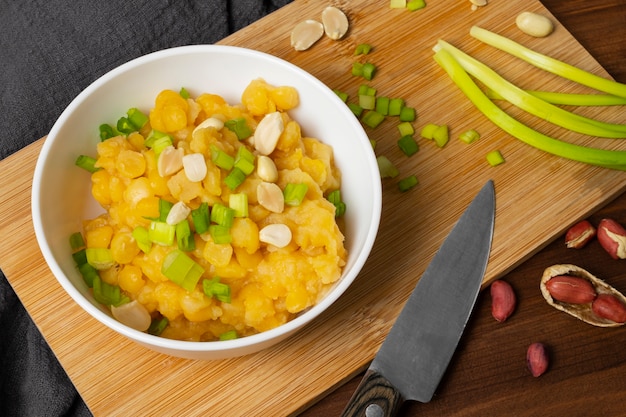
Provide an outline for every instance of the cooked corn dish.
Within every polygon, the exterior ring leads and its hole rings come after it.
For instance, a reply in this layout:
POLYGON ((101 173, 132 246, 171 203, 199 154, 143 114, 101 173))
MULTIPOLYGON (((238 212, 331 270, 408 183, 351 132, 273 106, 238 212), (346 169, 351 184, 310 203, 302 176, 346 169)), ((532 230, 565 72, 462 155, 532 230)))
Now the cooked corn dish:
POLYGON ((160 91, 150 112, 131 109, 115 125, 101 125, 96 157, 91 157, 91 190, 94 199, 106 210, 97 217, 83 221, 83 230, 73 236, 71 242, 76 263, 97 301, 108 306, 116 319, 138 330, 168 338, 193 341, 213 341, 247 336, 280 326, 319 302, 340 277, 347 255, 340 220, 345 207, 340 198, 341 176, 334 162, 332 148, 316 138, 304 137, 300 125, 287 112, 299 104, 296 88, 285 86, 275 87, 258 78, 252 81, 242 93, 241 104, 231 105, 219 95, 204 93, 192 98, 185 89, 160 91))

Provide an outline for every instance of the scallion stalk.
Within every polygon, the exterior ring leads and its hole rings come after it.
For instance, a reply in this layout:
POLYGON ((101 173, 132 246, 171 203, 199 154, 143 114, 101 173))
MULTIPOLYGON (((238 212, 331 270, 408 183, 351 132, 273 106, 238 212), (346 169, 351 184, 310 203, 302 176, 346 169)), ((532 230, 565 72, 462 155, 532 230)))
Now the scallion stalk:
POLYGON ((230 330, 221 334, 220 333, 219 340, 222 341, 233 340, 238 338, 238 336, 236 330, 230 330))
POLYGON ((207 202, 202 202, 198 208, 191 211, 191 216, 194 226, 196 233, 202 234, 208 231, 210 220, 209 206, 207 202))
POLYGON ((80 232, 76 232, 71 234, 69 240, 72 251, 76 251, 84 247, 85 243, 82 235, 80 232))
POLYGON ((232 227, 236 211, 219 203, 215 203, 211 211, 211 218, 210 218, 212 222, 225 227, 228 228, 232 227))
POLYGON ((412 175, 405 178, 404 178, 398 182, 398 187, 401 192, 405 192, 409 190, 418 184, 418 181, 416 175, 412 175))
POLYGON ((95 165, 97 161, 95 158, 85 155, 81 155, 75 160, 75 165, 92 173, 93 173, 101 169, 101 168, 95 166, 95 165))
POLYGON ((341 197, 341 193, 339 189, 334 190, 327 195, 327 200, 332 203, 335 207, 335 217, 340 217, 344 215, 346 210, 346 205, 343 201, 341 197))
POLYGON ((161 271, 168 279, 189 292, 193 291, 201 277, 205 272, 203 268, 191 258, 183 252, 177 249, 176 249, 166 255, 162 265, 161 271))
POLYGON ((285 187, 283 191, 284 199, 286 204, 290 206, 299 206, 304 199, 308 190, 308 185, 304 183, 288 183, 285 187))
POLYGON ((505 160, 503 156, 499 150, 495 150, 487 153, 486 158, 487 162, 493 167, 494 167, 501 164, 505 162, 505 160))
POLYGON ((405 135, 400 138, 397 142, 398 146, 406 156, 411 156, 419 151, 419 147, 417 143, 414 139, 412 135, 405 135))
POLYGON ((208 231, 214 243, 219 244, 227 244, 232 242, 232 237, 230 233, 230 227, 228 227, 216 224, 210 224, 208 231))
POLYGON ((492 90, 497 92, 510 103, 534 115, 559 126, 576 132, 598 137, 613 138, 626 138, 626 125, 606 123, 578 115, 565 110, 528 93, 520 88, 507 81, 486 65, 443 40, 439 40, 437 45, 449 52, 460 65, 471 75, 492 90))
POLYGON ((389 109, 389 116, 399 116, 401 112, 401 111, 405 104, 404 99, 400 98, 393 98, 390 100, 389 109))
POLYGON ((113 256, 111 250, 107 248, 86 248, 86 256, 87 262, 97 270, 102 270, 110 268, 115 265, 115 261, 113 256))
POLYGON ((142 252, 146 253, 150 252, 152 246, 152 242, 150 239, 149 230, 142 226, 138 226, 132 230, 132 236, 135 240, 138 246, 142 252))
POLYGON ((188 220, 186 219, 176 224, 175 229, 177 244, 179 249, 185 252, 189 252, 195 250, 195 243, 194 236, 191 230, 188 220))
POLYGON ((231 170, 234 165, 234 157, 228 154, 214 145, 211 145, 211 159, 213 163, 219 167, 227 170, 231 170))
POLYGON ((165 317, 161 317, 153 319, 147 331, 150 334, 156 336, 160 336, 161 334, 169 324, 169 320, 165 317))
MULTIPOLYGON (((558 105, 579 106, 615 106, 626 105, 626 98, 624 98, 608 94, 582 94, 545 91, 527 90, 526 92, 549 103, 558 105)), ((499 93, 487 88, 485 92, 490 99, 497 100, 502 100, 503 98, 499 93)))
POLYGON ((254 164, 255 160, 254 154, 244 146, 240 146, 237 151, 234 162, 234 167, 240 169, 246 176, 251 174, 254 170, 255 166, 254 164))
POLYGON ((245 117, 240 117, 238 118, 230 119, 223 124, 230 130, 235 133, 235 134, 239 140, 243 140, 249 138, 252 134, 252 129, 248 126, 245 117))
POLYGON ((245 193, 234 193, 229 195, 229 206, 234 212, 234 217, 248 217, 248 195, 245 193))
POLYGON ((503 130, 527 144, 536 148, 554 155, 589 164, 620 170, 626 170, 626 151, 606 150, 572 144, 554 139, 536 131, 511 117, 492 102, 475 83, 451 54, 441 48, 434 56, 435 61, 445 70, 453 81, 470 100, 486 117, 503 130))
POLYGON ((173 244, 175 239, 175 234, 176 228, 174 225, 170 225, 165 222, 159 221, 152 221, 149 226, 148 233, 150 241, 159 245, 164 246, 169 246, 173 244))
POLYGON ((224 183, 228 186, 230 190, 234 190, 245 181, 246 175, 240 168, 234 167, 224 179, 224 183))
POLYGON ((366 126, 373 129, 377 127, 384 121, 385 117, 385 116, 381 114, 374 110, 368 110, 363 116, 361 120, 366 126))
POLYGON ((96 301, 102 304, 107 305, 119 306, 127 302, 129 302, 129 298, 122 293, 120 287, 113 285, 107 283, 101 280, 99 276, 93 280, 93 295, 96 301))
POLYGON ((231 302, 231 289, 229 285, 220 282, 220 277, 215 277, 210 280, 205 279, 202 283, 203 287, 203 291, 206 296, 210 298, 214 297, 222 302, 229 303, 231 302))
POLYGON ((377 163, 379 170, 381 178, 394 178, 399 175, 399 171, 391 161, 387 157, 383 155, 379 155, 377 158, 377 163))
POLYGON ((606 93, 621 97, 626 97, 626 84, 624 84, 595 75, 572 65, 563 62, 532 50, 510 39, 474 25, 470 30, 470 35, 483 42, 519 58, 537 67, 547 71, 578 83, 606 93))
POLYGON ((138 109, 136 108, 130 108, 127 112, 127 116, 130 123, 134 126, 135 130, 139 130, 149 121, 149 117, 138 109))

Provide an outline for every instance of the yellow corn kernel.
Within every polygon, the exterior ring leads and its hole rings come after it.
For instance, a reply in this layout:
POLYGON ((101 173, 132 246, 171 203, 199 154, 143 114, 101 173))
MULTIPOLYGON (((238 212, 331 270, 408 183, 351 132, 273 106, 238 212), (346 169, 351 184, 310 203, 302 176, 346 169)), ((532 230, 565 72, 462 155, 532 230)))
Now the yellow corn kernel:
POLYGON ((159 217, 159 198, 155 196, 149 196, 138 201, 135 206, 133 210, 134 215, 138 217, 146 219, 146 223, 148 218, 155 218, 159 217))
POLYGON ((191 182, 187 177, 183 169, 181 170, 167 181, 167 185, 170 192, 174 199, 188 203, 195 198, 203 194, 204 192, 201 182, 191 182))
POLYGON ((146 149, 145 146, 145 137, 141 134, 138 132, 132 132, 127 136, 127 140, 132 147, 135 151, 142 151, 146 149))
POLYGON ((249 271, 254 270, 263 259, 263 252, 259 251, 252 253, 248 253, 247 249, 237 247, 233 247, 235 256, 237 261, 241 267, 249 271))
POLYGON ((308 307, 312 304, 309 299, 309 295, 306 287, 301 281, 295 285, 292 284, 292 286, 289 290, 286 297, 285 302, 286 309, 291 313, 297 313, 303 310, 308 307))
POLYGON ((140 177, 130 181, 124 192, 123 200, 133 205, 138 204, 142 200, 154 196, 150 181, 144 177, 140 177))
POLYGON ((108 225, 102 225, 102 226, 86 231, 86 246, 89 248, 108 248, 112 238, 113 234, 113 228, 108 225))
POLYGON ((284 152, 290 152, 294 150, 299 144, 302 137, 301 134, 301 128, 299 124, 292 120, 285 123, 285 127, 277 143, 276 148, 284 152))
POLYGON ((118 173, 124 177, 129 178, 136 178, 144 174, 146 167, 146 162, 144 156, 139 152, 132 150, 121 150, 116 160, 116 168, 118 173))
POLYGON ((119 267, 119 265, 114 265, 113 267, 103 270, 99 270, 99 275, 103 282, 106 282, 107 284, 114 285, 118 285, 119 267))
POLYGON ((111 240, 110 247, 114 260, 119 264, 130 264, 138 254, 140 250, 135 240, 132 236, 131 232, 123 231, 119 231, 114 234, 111 240))
POLYGON ((242 94, 242 103, 252 115, 258 116, 267 114, 276 111, 276 107, 271 97, 268 84, 263 80, 259 79, 251 81, 242 94))
POLYGON ((111 198, 109 188, 110 174, 105 170, 98 170, 91 175, 92 186, 91 189, 91 193, 94 198, 97 202, 103 206, 107 206, 111 204, 111 198))
POLYGON ((124 199, 124 194, 126 187, 125 182, 119 177, 115 176, 111 176, 109 182, 109 191, 112 204, 113 203, 119 202, 124 199))
POLYGON ((270 95, 277 108, 281 110, 288 110, 296 107, 299 103, 299 96, 297 91, 294 87, 288 86, 282 86, 274 88, 270 91, 270 95))
POLYGON ((150 112, 150 124, 154 129, 165 132, 173 132, 187 127, 187 113, 189 105, 185 99, 180 96, 180 94, 171 90, 162 90, 157 96, 155 102, 155 106, 150 112))
POLYGON ((220 113, 223 106, 226 106, 226 102, 220 95, 208 94, 202 94, 196 98, 196 101, 201 107, 207 117, 210 117, 216 113, 220 113))
POLYGON ((260 248, 259 235, 259 228, 256 223, 249 218, 235 218, 232 226, 230 232, 232 240, 231 244, 234 247, 244 248, 250 254, 254 253, 260 248))
POLYGON ((300 166, 303 171, 309 174, 316 183, 321 186, 325 184, 327 179, 327 173, 326 166, 322 160, 316 159, 312 159, 308 157, 304 157, 300 162, 300 166))
POLYGON ((165 257, 170 251, 172 249, 157 245, 152 245, 151 251, 147 254, 137 256, 133 262, 133 264, 140 267, 144 275, 152 282, 157 283, 168 281, 168 279, 161 271, 161 266, 165 257))
POLYGON ((216 319, 221 310, 215 308, 213 300, 202 293, 198 291, 195 291, 184 295, 181 300, 181 307, 184 315, 189 321, 198 322, 216 319))
POLYGON ((224 279, 242 279, 246 277, 248 271, 241 266, 233 256, 229 262, 223 266, 218 266, 214 265, 214 271, 215 275, 220 277, 224 279))
POLYGON ((154 297, 158 304, 158 308, 161 313, 170 320, 174 320, 183 314, 181 303, 182 298, 186 295, 186 290, 173 283, 170 281, 165 281, 156 285, 154 292, 154 297))
POLYGON ((118 275, 118 283, 121 289, 130 293, 137 295, 141 291, 145 284, 145 280, 142 273, 141 268, 135 265, 124 265, 120 271, 118 275))
POLYGON ((230 262, 233 252, 233 247, 229 244, 217 244, 211 241, 207 241, 205 245, 203 252, 203 258, 210 263, 216 266, 226 266, 230 262))

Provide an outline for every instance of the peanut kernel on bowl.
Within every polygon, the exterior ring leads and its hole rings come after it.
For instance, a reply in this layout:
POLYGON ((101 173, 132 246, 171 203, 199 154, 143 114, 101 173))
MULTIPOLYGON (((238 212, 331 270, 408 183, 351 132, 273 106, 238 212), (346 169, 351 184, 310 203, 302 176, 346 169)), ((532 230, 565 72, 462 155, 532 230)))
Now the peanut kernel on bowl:
POLYGON ((376 235, 381 215, 381 186, 377 165, 367 137, 356 118, 328 87, 302 69, 271 55, 238 47, 210 45, 173 48, 150 54, 124 64, 101 77, 79 94, 62 113, 47 137, 36 165, 32 189, 32 215, 37 240, 49 268, 70 297, 99 322, 131 340, 159 352, 185 358, 212 360, 249 354, 271 346, 292 335, 317 317, 340 297, 356 278, 371 251, 376 235), (303 135, 316 138, 333 147, 335 162, 342 175, 342 197, 347 206, 344 231, 348 256, 341 278, 322 301, 287 323, 271 330, 233 340, 214 342, 188 342, 153 336, 127 327, 113 318, 108 310, 95 301, 74 264, 68 239, 71 234, 81 228, 81 222, 103 211, 91 196, 89 175, 83 175, 73 163, 79 154, 92 155, 99 140, 98 125, 116 120, 131 107, 150 109, 159 91, 168 88, 175 90, 184 87, 193 94, 208 92, 221 95, 228 103, 241 103, 241 94, 250 81, 261 77, 269 84, 295 86, 300 98, 300 105, 288 113, 301 124, 303 135))

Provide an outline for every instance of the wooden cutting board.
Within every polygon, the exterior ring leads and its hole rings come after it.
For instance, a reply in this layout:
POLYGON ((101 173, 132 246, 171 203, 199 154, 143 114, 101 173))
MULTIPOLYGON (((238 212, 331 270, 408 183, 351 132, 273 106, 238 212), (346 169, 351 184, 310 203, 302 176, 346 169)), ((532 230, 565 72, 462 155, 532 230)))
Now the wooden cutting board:
MULTIPOLYGON (((0 162, 3 181, 0 185, 0 266, 95 416, 180 415, 274 416, 295 414, 362 369, 374 355, 424 268, 464 208, 487 179, 495 180, 497 199, 496 230, 485 284, 508 271, 551 241, 572 223, 602 206, 626 189, 626 174, 565 161, 530 148, 496 129, 467 102, 433 61, 431 48, 439 36, 492 65, 523 88, 586 91, 577 86, 529 67, 470 38, 468 32, 473 23, 506 35, 547 54, 607 77, 607 73, 560 24, 547 39, 532 39, 516 30, 513 21, 519 11, 519 2, 492 0, 487 7, 471 12, 469 2, 462 0, 432 0, 422 11, 390 10, 386 0, 333 1, 348 14, 352 27, 347 37, 339 42, 323 39, 307 52, 294 52, 289 45, 289 32, 295 24, 306 18, 319 18, 325 2, 298 0, 221 42, 269 52, 301 66, 330 86, 354 95, 361 80, 350 76, 354 45, 369 41, 376 50, 367 58, 380 68, 372 84, 382 96, 401 97, 418 110, 417 130, 425 123, 449 124, 453 140, 442 150, 422 140, 420 153, 406 159, 395 146, 398 134, 391 120, 367 134, 378 142, 377 153, 387 155, 401 169, 401 176, 416 174, 421 184, 407 193, 399 193, 393 180, 384 180, 383 214, 379 236, 367 264, 349 291, 326 313, 298 335, 268 350, 237 359, 207 362, 180 359, 148 351, 105 328, 85 313, 67 296, 51 274, 37 249, 30 213, 30 189, 33 170, 42 140, 0 162), (482 134, 480 141, 468 146, 454 139, 459 133, 473 127, 482 134), (492 169, 483 158, 492 149, 500 149, 508 162, 492 169)), ((604 147, 619 146, 618 141, 590 140, 520 115, 545 133, 579 143, 592 142, 604 147)), ((612 121, 623 119, 623 108, 575 110, 580 113, 612 121)), ((525 9, 552 16, 538 1, 523 2, 525 9)))

